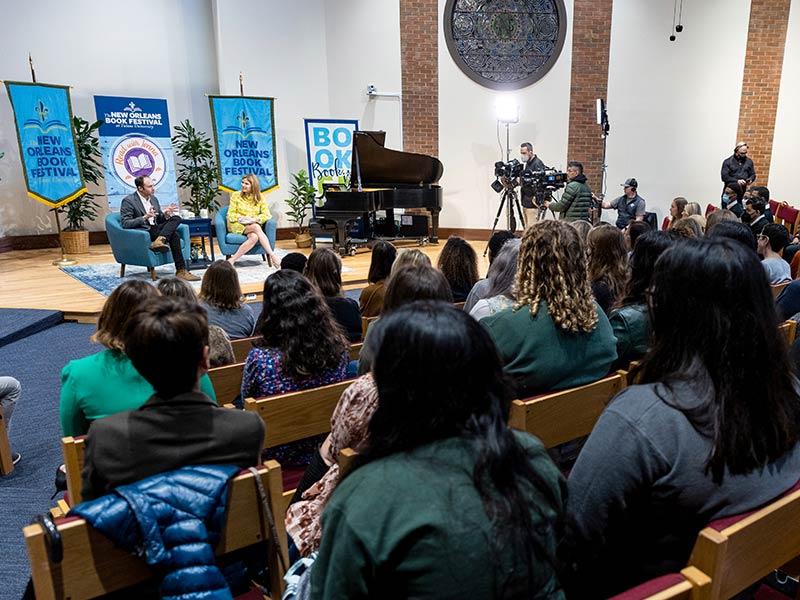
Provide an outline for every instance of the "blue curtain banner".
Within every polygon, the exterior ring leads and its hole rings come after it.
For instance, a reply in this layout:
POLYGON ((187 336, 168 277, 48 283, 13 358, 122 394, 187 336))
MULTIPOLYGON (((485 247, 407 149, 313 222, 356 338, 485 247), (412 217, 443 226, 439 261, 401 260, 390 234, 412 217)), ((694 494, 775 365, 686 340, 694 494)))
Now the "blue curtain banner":
POLYGON ((338 183, 346 185, 350 184, 352 165, 352 148, 353 132, 358 130, 358 120, 336 119, 304 119, 307 154, 308 170, 311 185, 317 189, 318 195, 322 193, 323 183, 338 183))
POLYGON ((136 190, 134 181, 137 176, 150 177, 156 188, 156 194, 162 206, 178 202, 178 194, 167 104, 165 99, 106 96, 94 96, 94 102, 97 119, 102 121, 99 131, 101 149, 106 176, 107 195, 110 208, 119 208, 123 198, 136 190))
POLYGON ((274 98, 239 96, 209 96, 212 124, 219 175, 220 188, 230 193, 240 190, 242 176, 252 173, 259 178, 262 193, 278 187, 275 137, 274 132, 274 98))
POLYGON ((72 121, 72 112, 68 86, 5 81, 5 85, 12 105, 24 175, 29 196, 51 208, 59 207, 83 195, 87 191, 79 164, 72 121))

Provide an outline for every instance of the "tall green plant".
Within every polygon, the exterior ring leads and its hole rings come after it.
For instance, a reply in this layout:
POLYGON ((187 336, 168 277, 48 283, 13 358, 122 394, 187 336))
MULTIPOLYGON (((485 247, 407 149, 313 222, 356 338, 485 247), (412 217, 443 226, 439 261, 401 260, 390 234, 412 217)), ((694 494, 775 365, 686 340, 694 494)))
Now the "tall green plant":
MULTIPOLYGON (((85 183, 90 183, 97 186, 103 175, 99 139, 95 134, 102 124, 101 120, 91 123, 78 116, 73 116, 72 122, 74 131, 79 163, 85 183)), ((65 215, 67 231, 76 231, 85 230, 85 223, 97 219, 99 206, 94 200, 99 195, 87 192, 59 209, 59 214, 65 215)))
POLYGON ((306 170, 301 170, 292 175, 293 180, 291 184, 290 195, 285 201, 289 209, 286 214, 290 222, 297 223, 299 234, 303 234, 305 229, 304 224, 309 209, 314 201, 316 190, 311 185, 306 170))
POLYGON ((214 157, 212 141, 207 134, 194 128, 188 118, 175 126, 175 134, 172 138, 172 143, 179 161, 177 168, 177 183, 182 187, 189 190, 190 195, 189 208, 197 215, 201 209, 215 210, 219 207, 218 194, 217 169, 214 157))

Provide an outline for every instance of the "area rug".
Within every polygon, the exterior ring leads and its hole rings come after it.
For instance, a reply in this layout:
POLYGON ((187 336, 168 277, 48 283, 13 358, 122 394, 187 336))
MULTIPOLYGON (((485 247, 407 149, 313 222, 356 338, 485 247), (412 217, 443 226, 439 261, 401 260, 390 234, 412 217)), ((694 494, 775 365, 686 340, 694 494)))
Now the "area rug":
MULTIPOLYGON (((119 264, 115 263, 79 265, 60 268, 62 271, 105 296, 109 296, 118 285, 127 280, 136 279, 151 282, 150 274, 145 267, 127 266, 125 277, 119 278, 119 264)), ((262 284, 266 278, 277 270, 262 259, 260 255, 251 255, 240 258, 235 264, 241 285, 254 284, 262 284)), ((174 265, 170 264, 156 267, 156 273, 159 278, 174 276, 175 270, 174 265)), ((206 268, 192 268, 191 273, 201 278, 205 272, 206 268)), ((278 248, 274 251, 281 258, 287 254, 286 250, 278 248)), ((342 273, 352 272, 352 268, 342 266, 342 273)), ((199 289, 201 281, 190 283, 194 288, 199 289)))

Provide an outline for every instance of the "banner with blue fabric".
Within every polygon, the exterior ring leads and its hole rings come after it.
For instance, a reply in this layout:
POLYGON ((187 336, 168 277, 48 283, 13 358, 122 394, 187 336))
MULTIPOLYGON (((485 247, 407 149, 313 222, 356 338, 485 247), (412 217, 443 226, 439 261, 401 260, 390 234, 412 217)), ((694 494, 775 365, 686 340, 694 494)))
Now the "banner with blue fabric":
POLYGON ((124 197, 134 192, 136 188, 134 182, 136 177, 150 177, 156 188, 156 193, 162 205, 178 203, 178 194, 167 104, 165 99, 104 96, 94 96, 97 119, 102 121, 99 131, 101 149, 106 175, 107 196, 110 208, 119 208, 124 197))
POLYGON ((274 128, 274 98, 239 96, 209 96, 212 124, 219 175, 220 188, 228 192, 239 191, 241 184, 241 180, 244 175, 252 173, 258 177, 261 185, 261 191, 268 191, 278 186, 274 128))
POLYGON ((358 130, 358 120, 324 119, 304 119, 304 126, 306 138, 308 169, 311 184, 321 195, 323 188, 323 183, 333 182, 347 185, 350 181, 352 165, 352 148, 353 132, 358 130))
POLYGON ((28 195, 51 208, 59 207, 83 195, 87 191, 79 164, 72 122, 72 112, 68 86, 5 81, 5 83, 12 106, 28 195))

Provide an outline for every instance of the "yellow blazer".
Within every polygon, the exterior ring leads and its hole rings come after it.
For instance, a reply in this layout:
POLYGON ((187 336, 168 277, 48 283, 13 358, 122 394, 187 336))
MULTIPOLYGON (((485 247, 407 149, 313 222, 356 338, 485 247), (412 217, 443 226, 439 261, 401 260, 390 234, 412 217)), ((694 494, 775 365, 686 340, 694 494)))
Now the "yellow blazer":
POLYGON ((245 226, 238 222, 239 217, 247 217, 255 219, 261 226, 272 217, 266 201, 262 195, 262 200, 256 203, 244 198, 241 191, 231 193, 227 217, 228 231, 237 234, 243 234, 245 226))

